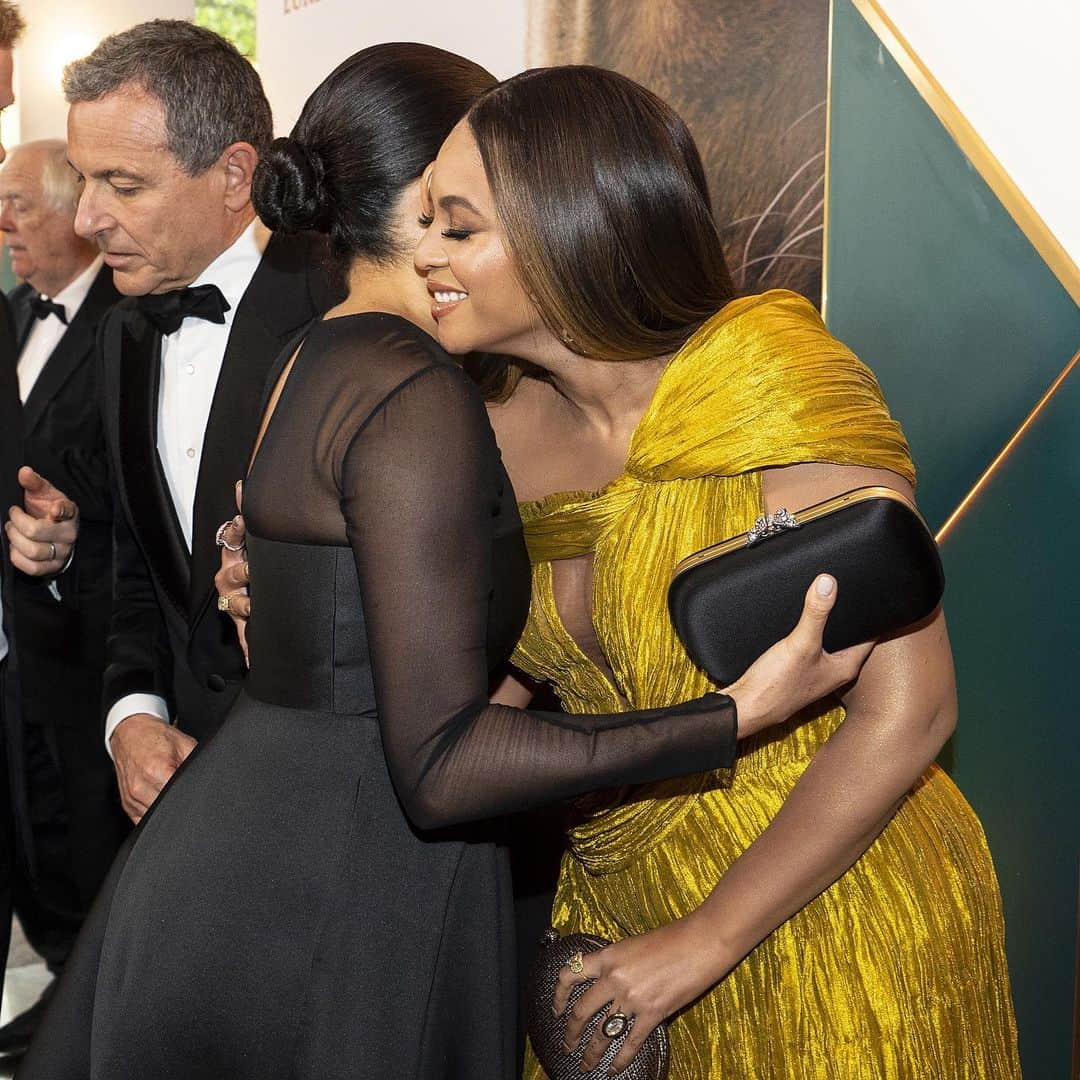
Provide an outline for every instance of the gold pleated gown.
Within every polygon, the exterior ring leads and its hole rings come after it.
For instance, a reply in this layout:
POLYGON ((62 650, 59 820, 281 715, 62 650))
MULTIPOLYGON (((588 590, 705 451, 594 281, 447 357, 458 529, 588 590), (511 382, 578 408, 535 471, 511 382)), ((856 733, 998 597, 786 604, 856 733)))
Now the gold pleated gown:
MULTIPOLYGON (((552 682, 569 713, 651 708, 689 700, 714 687, 687 657, 671 627, 665 593, 674 566, 686 555, 748 527, 762 510, 761 468, 816 461, 884 468, 915 479, 906 442, 869 370, 827 332, 811 304, 781 290, 734 301, 705 325, 669 363, 632 440, 624 473, 598 493, 564 493, 521 506, 534 570, 532 612, 514 661, 533 677, 552 682), (615 682, 586 657, 562 625, 554 602, 551 562, 593 553, 594 626, 615 682)), ((879 838, 836 883, 771 934, 718 985, 671 1023, 671 1080, 953 1080, 1009 1080, 1020 1075, 998 886, 981 823, 951 780, 935 765, 925 773, 879 838)), ((712 773, 618 793, 599 802, 581 801, 558 883, 552 923, 563 933, 584 931, 615 940, 649 931, 698 908, 728 867, 770 823, 813 756, 844 718, 843 708, 824 708, 744 742, 730 788, 712 773)), ((530 1052, 524 1075, 539 1080, 544 1074, 530 1052)))

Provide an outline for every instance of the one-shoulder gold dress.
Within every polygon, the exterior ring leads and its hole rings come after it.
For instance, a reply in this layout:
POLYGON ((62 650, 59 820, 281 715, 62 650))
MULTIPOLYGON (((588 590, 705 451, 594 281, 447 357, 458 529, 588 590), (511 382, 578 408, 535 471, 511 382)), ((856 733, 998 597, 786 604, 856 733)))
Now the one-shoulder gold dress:
MULTIPOLYGON (((564 493, 521 506, 534 570, 530 619, 514 658, 523 671, 554 685, 567 711, 579 713, 651 708, 688 700, 714 687, 689 660, 673 632, 666 606, 666 586, 680 558, 750 526, 762 509, 761 468, 816 461, 884 468, 914 480, 908 447, 870 371, 826 330, 813 306, 795 294, 780 290, 732 302, 700 330, 669 363, 632 440, 624 473, 598 493, 564 493), (593 625, 613 675, 591 662, 560 622, 554 599, 552 561, 593 554, 593 625)), ((885 830, 848 873, 759 944, 719 985, 671 1022, 671 1080, 1009 1080, 1020 1075, 999 891, 984 833, 975 814, 948 776, 933 765, 915 786, 885 830)), ((598 804, 582 801, 561 868, 552 921, 561 932, 590 932, 615 940, 649 931, 697 908, 729 866, 770 823, 810 760, 844 718, 843 708, 825 708, 744 742, 730 788, 710 774, 617 793, 598 804)), ((524 1075, 539 1080, 544 1074, 530 1052, 524 1075)))

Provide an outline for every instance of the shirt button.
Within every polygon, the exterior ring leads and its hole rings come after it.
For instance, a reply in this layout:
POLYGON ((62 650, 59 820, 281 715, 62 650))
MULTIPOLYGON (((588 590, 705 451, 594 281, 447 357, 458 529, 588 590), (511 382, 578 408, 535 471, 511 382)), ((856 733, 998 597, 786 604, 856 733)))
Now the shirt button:
POLYGON ((190 458, 194 458, 196 453, 195 448, 189 447, 186 451, 187 456, 190 458))
POLYGON ((192 363, 187 363, 184 368, 185 372, 190 375, 195 373, 195 367, 192 363))

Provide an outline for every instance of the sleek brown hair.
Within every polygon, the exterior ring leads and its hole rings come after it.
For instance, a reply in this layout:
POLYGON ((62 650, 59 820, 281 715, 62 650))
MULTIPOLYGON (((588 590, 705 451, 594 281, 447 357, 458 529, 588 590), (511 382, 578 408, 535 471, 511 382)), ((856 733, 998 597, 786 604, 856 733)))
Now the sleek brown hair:
POLYGON ((467 113, 520 278, 549 328, 580 354, 607 360, 638 360, 667 354, 680 348, 698 327, 733 297, 734 289, 715 226, 702 162, 686 124, 665 102, 639 84, 614 72, 590 66, 566 66, 526 71, 491 89, 467 113))
POLYGON ((0 0, 0 48, 11 49, 17 44, 25 28, 25 21, 15 4, 11 3, 10 0, 0 0))

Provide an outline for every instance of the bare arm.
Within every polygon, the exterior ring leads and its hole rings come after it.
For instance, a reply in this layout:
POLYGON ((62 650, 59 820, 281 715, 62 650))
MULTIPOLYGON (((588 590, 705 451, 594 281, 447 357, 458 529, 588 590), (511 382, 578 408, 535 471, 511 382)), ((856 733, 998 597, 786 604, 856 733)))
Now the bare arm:
POLYGON ((522 709, 527 708, 535 696, 534 690, 519 677, 512 672, 508 672, 499 682, 490 698, 490 703, 522 709))
MULTIPOLYGON (((567 1025, 568 1042, 576 1042, 587 1018, 613 998, 624 1012, 640 1018, 615 1064, 621 1068, 655 1024, 717 983, 765 937, 840 877, 867 849, 955 728, 957 708, 953 667, 943 613, 939 610, 927 622, 877 646, 842 699, 848 715, 814 758, 767 829, 729 868, 705 902, 690 916, 650 934, 629 939, 599 953, 583 977, 601 977, 578 1002, 567 1025)), ((880 483, 912 497, 910 485, 887 471, 814 464, 774 470, 764 476, 766 509, 798 509, 858 486, 880 483)), ((561 1011, 575 978, 566 975, 555 999, 561 1011)), ((588 1060, 598 1060, 603 1047, 599 1041, 586 1054, 588 1060)))

